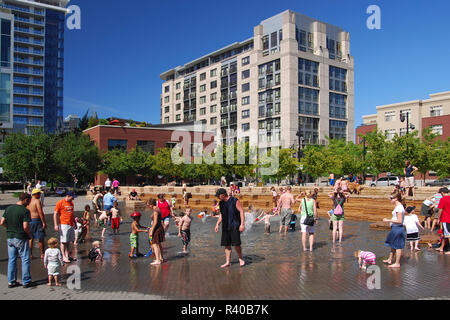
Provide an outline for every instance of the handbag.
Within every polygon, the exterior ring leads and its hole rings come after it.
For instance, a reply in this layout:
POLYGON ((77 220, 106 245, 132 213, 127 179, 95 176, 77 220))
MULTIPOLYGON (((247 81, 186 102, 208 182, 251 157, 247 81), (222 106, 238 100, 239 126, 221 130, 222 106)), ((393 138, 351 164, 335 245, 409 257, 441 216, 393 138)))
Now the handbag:
POLYGON ((307 215, 307 216, 303 223, 304 225, 311 226, 311 227, 315 225, 315 220, 314 216, 310 216, 308 210, 307 206, 306 199, 304 199, 305 207, 307 215))

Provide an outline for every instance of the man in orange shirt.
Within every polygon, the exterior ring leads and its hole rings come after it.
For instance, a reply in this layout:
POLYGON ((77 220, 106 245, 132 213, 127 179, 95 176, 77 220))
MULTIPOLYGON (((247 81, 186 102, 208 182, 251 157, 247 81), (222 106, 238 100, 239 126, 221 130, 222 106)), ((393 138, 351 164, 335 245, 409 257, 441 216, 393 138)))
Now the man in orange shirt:
POLYGON ((75 224, 74 217, 74 206, 73 201, 77 196, 72 192, 68 192, 65 198, 56 203, 54 214, 54 230, 60 233, 61 250, 63 257, 64 263, 69 263, 77 260, 70 257, 69 254, 69 247, 70 243, 75 241, 75 232, 74 228, 75 224))

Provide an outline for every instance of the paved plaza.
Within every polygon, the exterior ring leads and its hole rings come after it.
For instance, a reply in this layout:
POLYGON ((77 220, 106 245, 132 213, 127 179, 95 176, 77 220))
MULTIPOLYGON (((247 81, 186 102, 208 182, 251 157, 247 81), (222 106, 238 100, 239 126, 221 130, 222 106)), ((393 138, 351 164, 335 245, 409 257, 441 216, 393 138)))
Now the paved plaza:
MULTIPOLYGON (((255 300, 352 299, 364 300, 373 299, 433 299, 450 298, 449 274, 450 257, 422 247, 422 252, 412 254, 407 249, 400 270, 390 270, 382 264, 382 259, 387 257, 389 249, 383 246, 387 231, 369 230, 369 223, 346 221, 345 237, 343 245, 332 245, 328 221, 320 219, 316 237, 316 250, 312 253, 301 252, 301 235, 299 231, 281 235, 274 231, 279 228, 278 219, 273 219, 272 234, 264 235, 264 224, 255 224, 242 236, 244 256, 248 266, 240 268, 234 250, 231 268, 223 270, 218 267, 224 262, 224 253, 220 245, 220 235, 213 232, 217 219, 209 218, 204 222, 193 215, 191 253, 186 256, 180 253, 182 249, 181 241, 177 236, 177 231, 172 223, 164 246, 167 263, 157 267, 150 265, 151 259, 143 258, 131 261, 128 257, 131 222, 128 212, 124 218, 120 235, 113 236, 108 232, 102 247, 104 254, 104 263, 91 263, 87 257, 91 241, 99 240, 100 229, 93 229, 87 243, 79 245, 72 254, 79 260, 71 264, 81 267, 81 290, 68 290, 65 284, 60 288, 46 286, 47 274, 39 258, 32 259, 32 278, 41 285, 32 289, 7 289, 7 267, 6 232, 3 227, 0 231, 0 296, 4 299, 62 299, 66 300, 89 299, 140 299, 208 300, 212 299, 255 300), (377 264, 381 270, 381 290, 371 290, 367 289, 367 279, 371 276, 358 269, 354 251, 359 249, 373 251, 377 256, 377 264)), ((147 254, 148 240, 144 233, 140 235, 140 251, 147 254)), ((47 236, 54 236, 52 216, 47 215, 47 236)), ((141 224, 149 226, 150 212, 145 212, 141 224)), ((76 208, 88 202, 84 198, 78 198, 76 208)), ((33 249, 34 256, 38 256, 39 250, 36 245, 33 249)), ((45 212, 51 212, 52 208, 48 207, 45 212)), ((61 271, 66 273, 67 264, 61 271)), ((19 262, 19 282, 21 275, 19 262)), ((57 202, 53 198, 49 203, 57 202)))

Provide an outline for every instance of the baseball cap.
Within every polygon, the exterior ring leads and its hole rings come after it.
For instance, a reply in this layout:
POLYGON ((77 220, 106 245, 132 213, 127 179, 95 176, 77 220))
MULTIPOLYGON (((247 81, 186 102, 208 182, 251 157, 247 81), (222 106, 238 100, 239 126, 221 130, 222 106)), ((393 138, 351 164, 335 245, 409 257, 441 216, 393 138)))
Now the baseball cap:
POLYGON ((77 196, 73 191, 68 191, 66 194, 66 196, 70 196, 74 198, 74 199, 78 197, 77 196))
POLYGON ((36 188, 37 189, 33 189, 32 194, 33 195, 38 194, 43 192, 41 190, 36 188))
POLYGON ((439 189, 439 193, 443 193, 448 194, 449 193, 449 189, 446 187, 439 189))
POLYGON ((218 189, 215 196, 218 197, 223 194, 223 195, 227 195, 228 194, 226 190, 222 188, 220 189, 218 189))
POLYGON ((416 209, 416 207, 414 206, 410 206, 412 207, 408 207, 406 210, 407 213, 410 213, 416 209))

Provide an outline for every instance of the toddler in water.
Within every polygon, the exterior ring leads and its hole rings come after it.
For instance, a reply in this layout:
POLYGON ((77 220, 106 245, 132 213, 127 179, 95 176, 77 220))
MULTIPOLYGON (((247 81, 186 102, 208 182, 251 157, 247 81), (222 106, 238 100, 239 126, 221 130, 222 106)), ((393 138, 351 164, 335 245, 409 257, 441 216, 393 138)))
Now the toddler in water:
POLYGON ((92 247, 93 246, 89 252, 88 256, 91 261, 91 262, 102 261, 103 261, 103 255, 100 249, 100 242, 98 241, 96 241, 92 243, 92 247))
POLYGON ((265 232, 266 234, 270 234, 271 233, 270 228, 270 219, 276 215, 277 214, 274 214, 270 215, 265 212, 262 212, 262 213, 256 220, 257 223, 260 223, 264 221, 265 225, 265 232))
POLYGON ((376 263, 376 256, 375 254, 371 252, 358 250, 358 251, 355 252, 355 258, 359 259, 358 260, 358 264, 359 268, 363 269, 364 271, 367 267, 367 265, 375 265, 376 263))
POLYGON ((97 221, 100 227, 103 228, 101 236, 101 238, 104 238, 104 235, 106 231, 108 219, 112 215, 111 211, 102 211, 100 217, 99 215, 98 221, 97 221))
POLYGON ((191 240, 190 227, 192 221, 191 212, 191 208, 187 206, 185 213, 185 214, 181 219, 180 218, 178 230, 179 229, 178 237, 182 238, 183 248, 183 253, 188 253, 187 249, 189 244, 191 240))
POLYGON ((425 230, 420 223, 418 218, 416 214, 414 213, 415 207, 408 207, 406 210, 407 214, 404 219, 404 225, 406 228, 407 235, 407 239, 406 239, 410 244, 411 250, 413 250, 420 251, 419 245, 420 237, 419 233, 419 229, 420 227, 423 231, 425 230))
POLYGON ((131 251, 129 255, 129 258, 134 259, 138 257, 142 257, 144 255, 140 253, 138 248, 139 244, 139 233, 147 232, 148 231, 146 227, 141 226, 139 222, 142 215, 138 212, 134 212, 130 217, 134 220, 132 224, 132 231, 130 235, 130 243, 131 251))
POLYGON ((111 220, 111 225, 113 232, 113 234, 119 234, 120 223, 124 221, 123 220, 120 214, 120 212, 118 208, 118 201, 114 202, 114 206, 111 210, 111 215, 112 213, 111 220))
POLYGON ((75 218, 76 227, 75 232, 75 242, 74 244, 76 245, 80 243, 85 241, 85 239, 87 231, 87 222, 82 218, 75 218))
POLYGON ((48 248, 45 252, 44 259, 44 266, 48 271, 48 279, 49 281, 48 286, 52 286, 52 280, 54 277, 56 286, 61 286, 58 280, 58 276, 60 275, 60 266, 65 264, 64 263, 60 249, 57 248, 58 244, 58 240, 56 238, 52 238, 48 240, 48 248))

